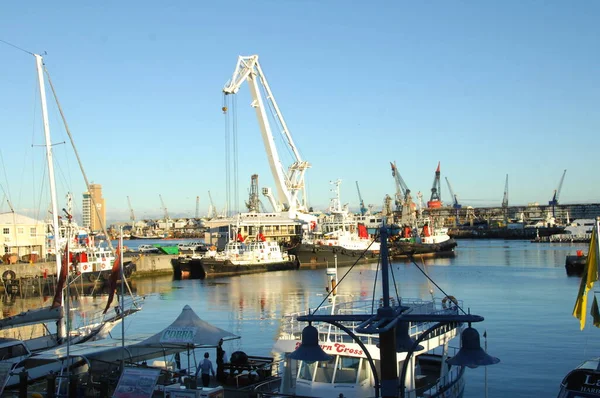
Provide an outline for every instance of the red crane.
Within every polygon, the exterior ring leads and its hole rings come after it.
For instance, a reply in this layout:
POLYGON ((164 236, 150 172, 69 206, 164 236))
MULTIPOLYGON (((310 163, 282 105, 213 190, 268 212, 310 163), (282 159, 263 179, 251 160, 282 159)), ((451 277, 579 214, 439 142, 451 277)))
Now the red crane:
POLYGON ((442 207, 441 195, 440 174, 440 162, 439 162, 436 170, 432 188, 431 189, 431 195, 430 199, 427 203, 427 208, 438 208, 442 207))

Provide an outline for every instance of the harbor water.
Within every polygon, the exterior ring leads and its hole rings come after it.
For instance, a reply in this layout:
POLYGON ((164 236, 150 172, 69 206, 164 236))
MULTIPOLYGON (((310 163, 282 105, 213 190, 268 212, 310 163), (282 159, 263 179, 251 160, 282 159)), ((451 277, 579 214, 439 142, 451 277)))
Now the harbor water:
MULTIPOLYGON (((478 240, 460 240, 455 258, 431 259, 419 264, 431 279, 449 295, 456 296, 472 313, 484 316, 486 321, 472 325, 480 332, 482 345, 487 344, 488 352, 502 360, 498 365, 466 370, 465 398, 486 397, 556 397, 560 382, 567 372, 587 358, 600 355, 600 331, 593 327, 589 318, 587 328, 580 332, 579 321, 571 315, 579 286, 579 278, 567 276, 564 267, 566 255, 588 247, 584 244, 541 244, 522 241, 478 240)), ((126 319, 125 333, 155 333, 169 325, 187 303, 203 319, 219 327, 239 335, 241 339, 225 343, 226 352, 242 350, 251 355, 268 355, 279 332, 283 314, 316 307, 324 298, 326 282, 325 270, 300 270, 201 280, 173 280, 169 277, 136 280, 131 282, 137 294, 146 296, 144 310, 126 319)), ((432 289, 435 297, 444 297, 413 263, 395 262, 392 267, 398 293, 402 297, 430 299, 432 289)), ((339 283, 338 294, 367 298, 372 296, 376 264, 355 267, 339 283)), ((3 312, 5 316, 39 305, 43 297, 5 300, 3 312)), ((89 305, 104 306, 106 298, 105 294, 81 298, 89 305)), ((338 269, 338 280, 350 268, 338 269)), ((121 327, 112 332, 119 337, 121 327)), ((591 292, 587 304, 593 301, 591 292)))

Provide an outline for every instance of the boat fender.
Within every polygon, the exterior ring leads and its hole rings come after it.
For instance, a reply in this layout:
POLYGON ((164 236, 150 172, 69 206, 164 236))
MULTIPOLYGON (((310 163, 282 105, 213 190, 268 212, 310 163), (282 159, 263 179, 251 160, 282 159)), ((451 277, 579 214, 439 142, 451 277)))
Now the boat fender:
POLYGON ((454 305, 458 305, 458 303, 457 299, 453 296, 447 296, 442 299, 442 307, 445 309, 453 307, 451 306, 453 305, 449 302, 454 303, 454 305))
POLYGON ((2 280, 6 281, 9 280, 15 280, 16 278, 16 273, 12 270, 6 270, 2 275, 2 280))

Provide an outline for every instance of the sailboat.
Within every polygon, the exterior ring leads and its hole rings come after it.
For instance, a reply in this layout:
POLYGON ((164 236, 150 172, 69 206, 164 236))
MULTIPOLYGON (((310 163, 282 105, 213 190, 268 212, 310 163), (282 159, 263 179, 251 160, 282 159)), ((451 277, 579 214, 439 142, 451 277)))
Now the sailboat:
MULTIPOLYGON (((584 361, 565 376, 560 385, 559 398, 577 398, 600 397, 600 357, 595 357, 584 361)), ((574 316, 580 320, 581 331, 586 327, 587 295, 592 288, 594 283, 598 280, 598 262, 600 259, 600 222, 597 218, 594 223, 594 227, 591 236, 587 259, 581 279, 579 291, 573 313, 574 316)), ((600 313, 597 299, 594 294, 591 310, 594 326, 600 327, 600 313)))
MULTIPOLYGON (((56 323, 56 333, 50 333, 48 327, 46 335, 27 340, 11 339, 2 342, 0 349, 2 353, 2 363, 6 368, 0 379, 0 395, 4 388, 9 388, 19 383, 19 373, 26 370, 28 382, 44 377, 51 371, 57 372, 63 369, 59 362, 49 361, 43 364, 32 365, 28 362, 34 355, 45 350, 62 346, 66 347, 68 352, 71 345, 93 340, 105 338, 114 327, 126 316, 136 312, 141 308, 134 304, 125 311, 123 306, 108 313, 108 306, 102 313, 86 314, 91 322, 77 329, 67 328, 67 318, 64 313, 69 314, 69 301, 64 299, 63 290, 68 289, 69 247, 68 241, 63 248, 59 238, 53 240, 58 281, 54 298, 51 306, 28 311, 0 321, 0 329, 13 328, 37 323, 42 324, 56 323)), ((42 56, 33 53, 36 61, 38 84, 40 95, 48 172, 52 214, 52 225, 56 237, 60 229, 53 157, 50 135, 46 98, 43 61, 42 56)), ((116 262, 113 266, 113 274, 117 266, 116 262)), ((113 298, 109 296, 109 304, 113 298)))

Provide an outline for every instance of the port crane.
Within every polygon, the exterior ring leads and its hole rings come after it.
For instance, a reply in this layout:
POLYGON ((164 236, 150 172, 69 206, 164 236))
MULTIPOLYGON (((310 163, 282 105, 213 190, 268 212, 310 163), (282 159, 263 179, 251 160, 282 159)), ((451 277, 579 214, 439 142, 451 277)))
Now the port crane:
POLYGON ((427 203, 427 208, 440 208, 442 205, 441 199, 440 170, 440 161, 438 164, 435 174, 433 184, 431 190, 431 195, 430 199, 427 203))
POLYGON ((504 193, 502 202, 502 206, 504 214, 504 220, 506 224, 508 221, 508 204, 509 200, 508 181, 508 175, 507 173, 506 177, 504 193))
POLYGON ((549 201, 549 205, 552 206, 552 216, 555 217, 555 206, 559 205, 558 199, 559 201, 559 196, 561 191, 564 180, 567 170, 565 169, 563 173, 557 188, 554 191, 552 200, 549 201))
POLYGON ((170 230, 170 219, 167 208, 165 204, 161 194, 159 194, 159 196, 164 214, 165 221, 167 232, 170 230))
POLYGON ((358 181, 356 181, 356 185, 359 201, 360 209, 360 213, 363 217, 366 213, 367 214, 368 209, 365 206, 360 190, 359 186, 358 181))
POLYGON ((460 224, 459 214, 459 210, 463 207, 461 206, 463 205, 459 204, 457 195, 454 192, 450 183, 449 178, 445 177, 450 194, 452 198, 452 202, 453 202, 452 206, 455 210, 455 220, 456 224, 460 224))
POLYGON ((199 214, 200 196, 196 196, 196 201, 195 218, 198 219, 200 217, 199 214))
POLYGON ((135 227, 135 216, 134 211, 131 204, 130 198, 128 195, 127 198, 130 214, 130 219, 132 223, 132 227, 136 228, 135 227))
POLYGON ((210 191, 208 191, 208 195, 210 203, 207 217, 210 219, 216 217, 217 211, 216 213, 216 208, 214 205, 214 204, 210 191))
POLYGON ((452 207, 457 210, 462 208, 462 206, 463 205, 459 204, 457 196, 454 192, 450 183, 450 182, 447 177, 445 177, 450 194, 452 198, 453 203, 452 207))
MULTIPOLYGON (((304 176, 310 165, 307 161, 303 160, 293 140, 279 107, 276 102, 266 78, 258 61, 258 54, 249 56, 239 56, 237 64, 232 77, 223 88, 224 95, 236 94, 245 80, 248 83, 252 98, 251 106, 255 109, 264 145, 266 150, 271 171, 275 181, 277 196, 277 203, 273 206, 275 211, 287 210, 290 218, 298 218, 312 221, 314 217, 307 214, 307 206, 304 176), (267 113, 267 107, 271 108, 289 148, 293 154, 295 160, 286 170, 281 161, 277 150, 267 113), (266 107, 260 88, 262 86, 266 94, 266 107)), ((263 187, 263 194, 268 194, 271 189, 263 187)), ((227 112, 226 106, 222 111, 227 112)))
POLYGON ((396 210, 401 211, 403 204, 407 203, 411 201, 410 191, 402 177, 398 171, 395 160, 394 162, 390 162, 392 173, 393 178, 394 176, 396 186, 395 201, 396 210))

